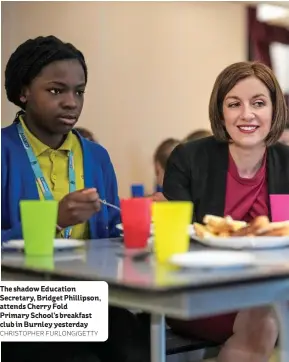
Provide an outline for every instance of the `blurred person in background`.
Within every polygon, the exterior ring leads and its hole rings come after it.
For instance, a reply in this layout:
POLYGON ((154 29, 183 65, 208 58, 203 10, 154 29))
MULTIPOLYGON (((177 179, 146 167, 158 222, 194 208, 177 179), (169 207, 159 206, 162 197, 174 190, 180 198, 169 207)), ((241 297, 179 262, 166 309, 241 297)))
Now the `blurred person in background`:
POLYGON ((289 146, 289 122, 288 122, 285 129, 282 134, 279 140, 282 143, 288 146, 289 146))
POLYGON ((154 154, 153 160, 154 164, 155 175, 156 185, 156 191, 152 196, 153 201, 164 201, 166 200, 162 194, 163 184, 164 175, 167 162, 168 159, 171 153, 178 144, 180 144, 180 141, 176 139, 172 138, 168 138, 162 142, 161 143, 157 148, 154 154))
POLYGON ((183 142, 187 142, 196 140, 207 137, 212 136, 212 133, 210 131, 203 129, 199 129, 201 130, 197 130, 191 133, 185 138, 183 142))
MULTIPOLYGON (((156 193, 152 197, 153 201, 167 201, 162 192, 163 188, 163 182, 166 165, 169 158, 174 148, 182 142, 174 138, 170 138, 163 141, 157 148, 154 155, 154 165, 156 181, 157 182, 156 189, 156 193)), ((201 129, 189 134, 184 140, 183 142, 187 142, 211 136, 212 134, 210 131, 201 129)))

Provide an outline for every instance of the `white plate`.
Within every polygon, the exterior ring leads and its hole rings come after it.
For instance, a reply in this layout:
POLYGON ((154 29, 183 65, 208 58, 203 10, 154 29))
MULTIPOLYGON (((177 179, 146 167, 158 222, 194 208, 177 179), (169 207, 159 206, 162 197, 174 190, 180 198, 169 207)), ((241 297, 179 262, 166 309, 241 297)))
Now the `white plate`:
POLYGON ((191 268, 235 268, 253 266, 255 262, 255 258, 252 254, 243 252, 231 251, 211 251, 194 251, 186 253, 173 255, 170 259, 170 262, 175 265, 182 267, 191 268))
MULTIPOLYGON (((85 256, 82 252, 78 253, 70 253, 67 256, 65 252, 62 253, 59 253, 54 256, 54 260, 55 262, 72 261, 79 260, 83 260, 85 256)), ((5 262, 9 261, 13 262, 18 261, 22 262, 23 260, 23 255, 20 253, 10 253, 6 255, 5 256, 5 262)), ((37 255, 35 258, 36 258, 37 261, 37 255)))
MULTIPOLYGON (((80 247, 84 245, 84 241, 72 239, 54 239, 54 249, 58 250, 67 249, 71 249, 80 247)), ((24 250, 24 240, 12 240, 1 244, 2 245, 2 249, 11 250, 24 250)))
MULTIPOLYGON (((192 237, 196 234, 195 233, 194 227, 191 223, 191 225, 189 225, 188 230, 189 235, 192 237)), ((117 226, 116 224, 116 228, 122 231, 123 231, 123 226, 122 224, 118 224, 117 226)), ((150 231, 152 235, 154 232, 154 226, 155 225, 151 224, 151 228, 150 230, 152 231, 150 231)))
POLYGON ((276 237, 271 236, 241 237, 229 237, 225 238, 219 237, 202 239, 195 236, 194 235, 194 239, 201 243, 208 246, 217 248, 242 249, 267 249, 287 247, 289 246, 289 236, 280 236, 276 237))

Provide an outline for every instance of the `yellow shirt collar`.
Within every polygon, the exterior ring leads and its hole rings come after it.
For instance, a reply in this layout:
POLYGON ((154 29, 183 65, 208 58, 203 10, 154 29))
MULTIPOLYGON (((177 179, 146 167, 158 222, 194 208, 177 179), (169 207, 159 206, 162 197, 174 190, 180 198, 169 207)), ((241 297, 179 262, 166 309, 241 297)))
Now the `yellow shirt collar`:
MULTIPOLYGON (((43 153, 51 148, 43 143, 32 134, 27 127, 24 121, 22 116, 19 116, 20 121, 23 127, 25 135, 26 135, 27 139, 33 150, 36 157, 37 157, 43 153)), ((69 151, 72 149, 73 143, 73 136, 72 132, 69 132, 65 140, 61 146, 56 150, 61 151, 69 151)))

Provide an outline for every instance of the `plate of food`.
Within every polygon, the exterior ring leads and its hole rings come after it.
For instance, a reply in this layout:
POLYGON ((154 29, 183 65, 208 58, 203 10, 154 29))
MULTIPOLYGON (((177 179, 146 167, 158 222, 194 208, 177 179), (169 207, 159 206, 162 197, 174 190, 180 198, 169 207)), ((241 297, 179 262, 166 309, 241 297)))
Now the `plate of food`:
POLYGON ((194 223, 194 229, 196 234, 193 239, 207 246, 218 248, 237 249, 265 249, 274 248, 289 247, 289 221, 279 222, 270 222, 267 216, 261 216, 257 217, 249 223, 246 223, 242 221, 233 220, 230 216, 224 217, 220 217, 212 215, 206 215, 203 220, 203 224, 199 223, 194 223))
MULTIPOLYGON (((190 237, 194 237, 195 235, 195 231, 193 223, 192 225, 191 223, 188 227, 188 232, 190 236, 190 237)), ((121 231, 123 232, 123 226, 122 224, 118 224, 117 226, 116 224, 116 228, 121 231)), ((152 236, 154 233, 154 225, 152 222, 150 230, 152 236)))

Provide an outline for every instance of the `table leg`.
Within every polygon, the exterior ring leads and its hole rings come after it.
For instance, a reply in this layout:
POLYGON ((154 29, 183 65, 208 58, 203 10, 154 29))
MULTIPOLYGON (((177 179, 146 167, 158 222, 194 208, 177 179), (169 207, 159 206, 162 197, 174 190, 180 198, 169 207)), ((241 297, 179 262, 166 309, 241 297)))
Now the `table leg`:
POLYGON ((165 320, 163 315, 159 315, 153 314, 151 316, 151 362, 165 362, 166 358, 166 350, 165 329, 165 320))
POLYGON ((280 331, 279 329, 279 342, 280 358, 280 362, 288 362, 289 360, 289 302, 285 301, 279 303, 275 305, 275 309, 278 317, 280 331))

